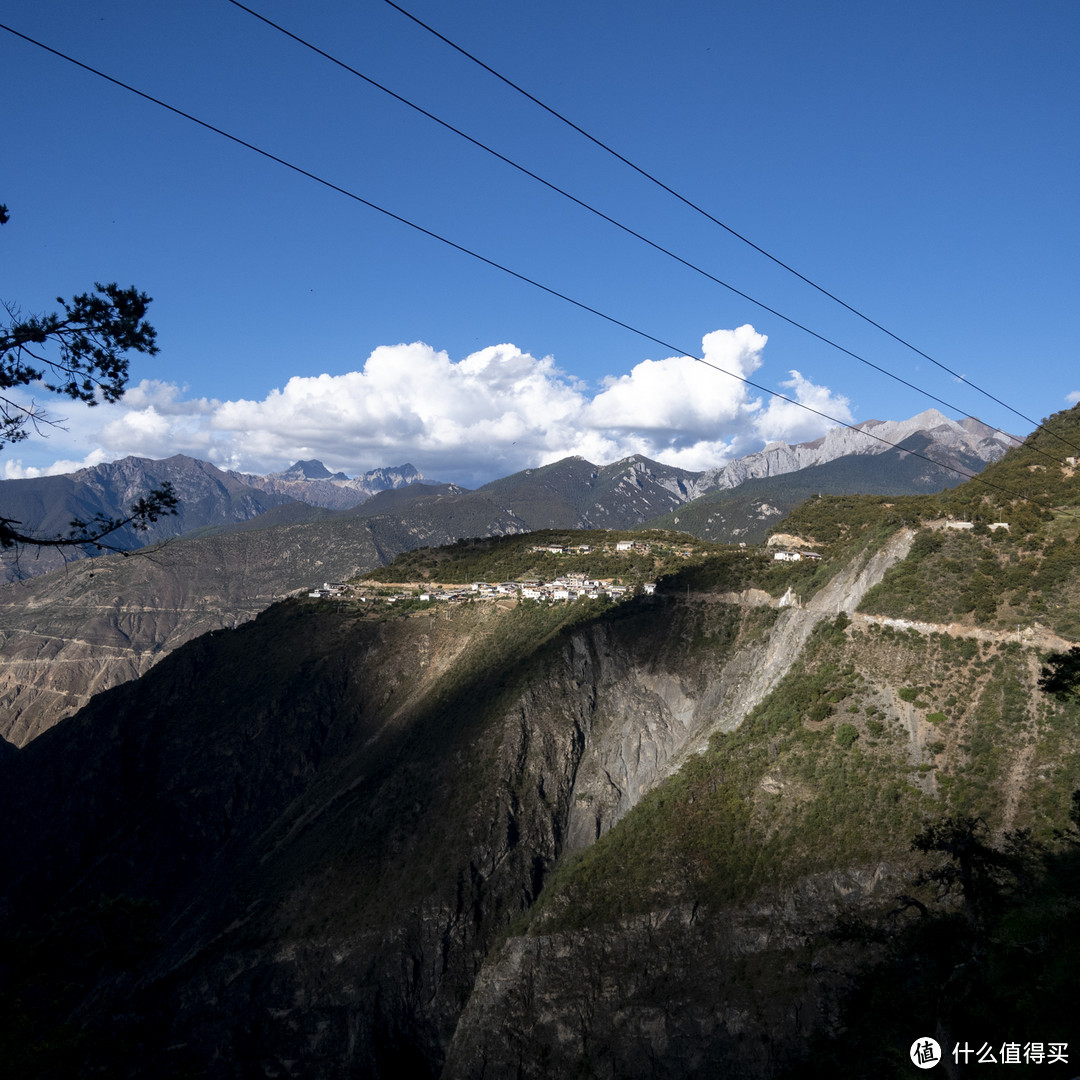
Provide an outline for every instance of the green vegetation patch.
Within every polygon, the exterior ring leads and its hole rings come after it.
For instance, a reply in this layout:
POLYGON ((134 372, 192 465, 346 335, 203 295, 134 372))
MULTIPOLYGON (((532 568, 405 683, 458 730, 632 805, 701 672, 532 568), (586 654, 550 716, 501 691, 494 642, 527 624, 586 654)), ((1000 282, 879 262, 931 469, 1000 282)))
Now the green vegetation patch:
MULTIPOLYGON (((1080 489, 1076 469, 1064 456, 1067 447, 1044 431, 1037 431, 1023 444, 990 466, 976 479, 919 504, 921 522, 957 520, 972 522, 973 529, 923 528, 917 537, 908 558, 890 570, 883 581, 866 595, 860 609, 866 613, 931 622, 967 622, 1013 629, 1040 623, 1070 640, 1080 639, 1080 489)), ((1052 416, 1045 424, 1066 439, 1080 440, 1080 408, 1052 416)))
POLYGON ((881 583, 867 593, 859 610, 872 614, 932 622, 970 622, 1015 628, 1017 624, 1041 622, 1067 637, 1080 635, 1080 544, 1064 539, 1028 535, 1022 542, 1003 532, 941 530, 920 532, 907 559, 891 569, 881 583))
POLYGON ((514 536, 463 539, 441 548, 421 548, 399 555, 392 563, 370 573, 367 580, 384 582, 423 581, 448 584, 512 581, 533 577, 548 580, 569 573, 587 573, 593 579, 614 579, 631 584, 656 580, 658 576, 720 557, 730 559, 738 550, 700 540, 687 535, 660 530, 639 531, 583 530, 543 530, 514 536), (621 553, 614 549, 619 541, 631 541, 639 547, 621 553), (564 547, 564 553, 537 549, 564 547))

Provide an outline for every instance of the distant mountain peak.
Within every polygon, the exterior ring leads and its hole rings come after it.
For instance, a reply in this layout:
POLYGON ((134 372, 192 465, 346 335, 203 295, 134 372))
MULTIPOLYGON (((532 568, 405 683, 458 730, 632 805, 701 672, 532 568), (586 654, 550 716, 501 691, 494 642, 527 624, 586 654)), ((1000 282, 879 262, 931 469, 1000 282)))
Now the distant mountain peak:
POLYGON ((331 473, 320 460, 298 460, 284 472, 262 475, 235 473, 231 475, 247 484, 265 491, 275 491, 308 504, 333 509, 347 509, 360 504, 374 494, 386 490, 395 489, 422 482, 425 478, 412 464, 406 463, 399 466, 376 468, 354 478, 343 472, 331 473))
POLYGON ((287 480, 312 480, 349 479, 344 473, 332 474, 321 461, 314 459, 297 461, 285 471, 271 475, 275 477, 287 480))
POLYGON ((409 484, 422 482, 425 478, 411 463, 405 463, 399 466, 382 467, 371 470, 363 474, 359 479, 374 490, 382 490, 401 487, 409 484))

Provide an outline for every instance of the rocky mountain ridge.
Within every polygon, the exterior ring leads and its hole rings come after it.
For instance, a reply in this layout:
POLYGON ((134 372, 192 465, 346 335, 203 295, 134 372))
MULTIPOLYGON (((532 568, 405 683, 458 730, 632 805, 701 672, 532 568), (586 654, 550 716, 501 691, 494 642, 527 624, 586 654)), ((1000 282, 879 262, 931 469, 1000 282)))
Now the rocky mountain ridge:
POLYGON ((353 478, 341 472, 333 474, 317 459, 295 462, 290 468, 281 472, 264 475, 250 474, 231 471, 230 476, 259 490, 289 497, 310 505, 341 510, 357 506, 378 492, 397 489, 424 481, 423 475, 410 464, 389 468, 378 468, 353 478))
POLYGON ((853 426, 832 428, 821 438, 802 444, 772 443, 759 452, 745 456, 714 470, 707 470, 700 479, 697 494, 703 494, 710 490, 734 488, 750 479, 787 474, 849 456, 887 453, 916 435, 928 436, 923 444, 934 448, 928 452, 947 465, 954 464, 954 456, 958 454, 987 463, 997 460, 1006 452, 1018 444, 1018 440, 971 418, 954 422, 934 408, 903 421, 869 420, 853 426))
MULTIPOLYGON (((113 549, 132 550, 210 526, 219 527, 251 520, 291 500, 289 496, 259 491, 207 463, 180 454, 160 461, 131 457, 66 474, 33 479, 0 481, 0 499, 5 515, 23 522, 38 535, 49 537, 67 534, 73 517, 91 521, 98 513, 108 518, 122 518, 137 500, 164 483, 171 483, 181 499, 176 515, 164 516, 141 532, 128 527, 108 537, 113 549)), ((94 549, 13 549, 2 553, 1 581, 18 581, 59 569, 72 561, 101 553, 94 549)))
MULTIPOLYGON (((929 470, 934 480, 947 486, 1001 456, 1015 441, 971 419, 956 423, 932 409, 903 422, 869 421, 854 428, 833 428, 822 438, 806 444, 776 444, 717 469, 695 473, 636 456, 601 466, 574 457, 492 481, 474 492, 454 488, 463 505, 461 516, 476 519, 468 536, 547 527, 622 528, 666 515, 702 496, 727 492, 751 480, 782 476, 838 461, 895 452, 892 444, 912 443, 912 448, 941 462, 942 468, 929 470)), ((291 500, 315 507, 344 510, 356 508, 380 492, 427 487, 421 474, 411 464, 372 470, 357 477, 331 473, 320 461, 299 461, 283 472, 263 476, 230 471, 181 455, 160 461, 131 457, 62 476, 0 481, 0 502, 6 515, 44 536, 63 535, 73 518, 122 517, 139 497, 166 480, 181 498, 178 514, 161 518, 143 533, 126 528, 109 539, 116 548, 127 550, 210 527, 217 528, 252 519, 291 500)), ((61 567, 71 560, 99 554, 93 547, 58 551, 2 553, 2 580, 20 580, 61 567)), ((848 464, 845 490, 878 490, 860 485, 859 467, 848 464)), ((908 491, 910 481, 904 478, 896 494, 908 491)))

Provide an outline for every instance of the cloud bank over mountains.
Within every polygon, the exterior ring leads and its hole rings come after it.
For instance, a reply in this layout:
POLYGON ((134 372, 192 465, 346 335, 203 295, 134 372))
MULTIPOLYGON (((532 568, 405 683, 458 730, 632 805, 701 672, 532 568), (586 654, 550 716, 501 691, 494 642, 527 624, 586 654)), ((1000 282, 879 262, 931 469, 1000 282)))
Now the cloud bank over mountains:
POLYGON ((319 458, 332 470, 352 474, 408 459, 427 476, 468 486, 575 454, 601 464, 635 453, 687 469, 700 470, 757 450, 770 441, 800 442, 820 436, 834 423, 794 403, 799 402, 843 422, 853 422, 849 400, 793 371, 776 387, 792 401, 762 394, 744 382, 761 368, 767 338, 748 324, 733 330, 716 330, 702 338, 704 364, 687 356, 641 361, 626 375, 608 377, 595 392, 557 367, 554 357, 537 358, 509 344, 491 345, 458 361, 422 342, 376 347, 360 369, 334 375, 296 376, 261 400, 222 401, 187 397, 176 383, 143 380, 117 404, 67 410, 67 430, 34 447, 64 458, 41 466, 5 461, 5 476, 18 477, 70 471, 132 454, 156 459, 183 452, 223 467, 258 473, 277 471, 298 459, 319 458))

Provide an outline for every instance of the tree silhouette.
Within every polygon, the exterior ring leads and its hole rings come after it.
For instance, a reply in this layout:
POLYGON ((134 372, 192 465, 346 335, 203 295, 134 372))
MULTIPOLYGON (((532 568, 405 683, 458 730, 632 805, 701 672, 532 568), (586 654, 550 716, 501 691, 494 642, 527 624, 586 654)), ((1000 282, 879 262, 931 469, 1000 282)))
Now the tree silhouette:
MULTIPOLYGON (((30 437, 29 427, 41 434, 42 428, 60 424, 33 401, 28 402, 8 393, 15 388, 37 385, 48 392, 90 405, 119 400, 127 386, 129 353, 157 354, 156 331, 144 318, 152 298, 132 287, 95 283, 94 292, 75 295, 71 301, 56 298, 63 311, 24 317, 16 306, 4 301, 8 319, 0 328, 0 448, 30 437)), ((127 516, 114 518, 99 514, 90 520, 72 519, 68 533, 50 537, 38 534, 24 522, 0 516, 0 546, 76 547, 90 545, 100 550, 111 547, 105 538, 127 525, 143 530, 161 517, 175 513, 179 501, 170 483, 164 483, 133 503, 127 516)), ((0 226, 9 221, 8 208, 0 203, 0 226)))
POLYGON ((1049 655, 1046 663, 1042 668, 1038 684, 1039 689, 1061 700, 1068 700, 1072 698, 1080 697, 1080 647, 1074 645, 1070 650, 1049 655))

